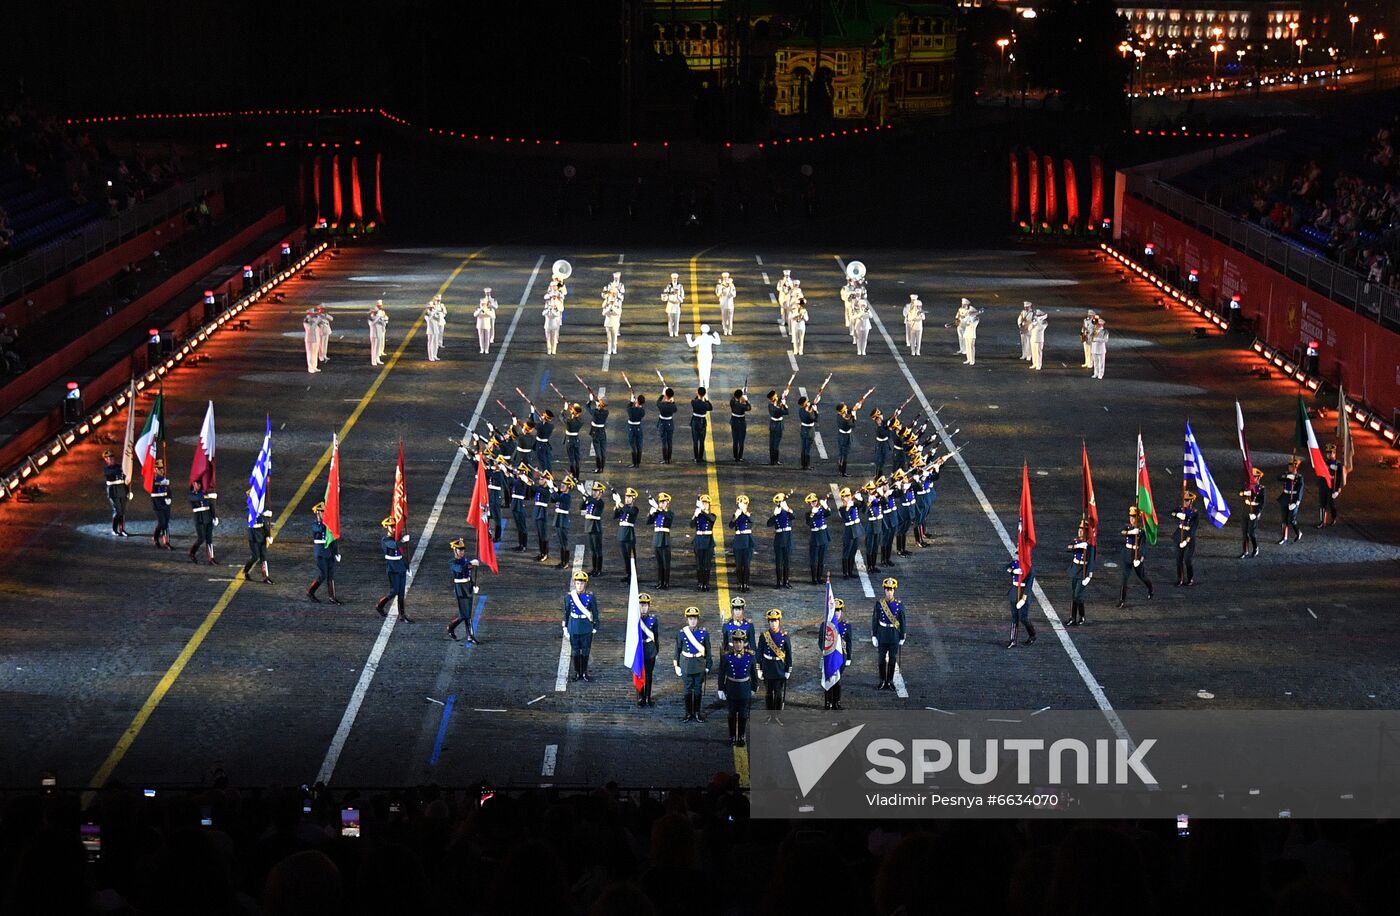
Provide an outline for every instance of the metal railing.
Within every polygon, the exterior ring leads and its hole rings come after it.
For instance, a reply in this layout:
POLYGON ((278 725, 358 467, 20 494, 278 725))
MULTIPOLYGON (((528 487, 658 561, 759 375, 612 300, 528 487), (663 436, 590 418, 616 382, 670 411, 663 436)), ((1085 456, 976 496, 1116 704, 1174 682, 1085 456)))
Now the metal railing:
POLYGON ((1140 176, 1130 176, 1127 189, 1166 213, 1228 244, 1274 270, 1328 298, 1376 321, 1392 326, 1400 325, 1400 292, 1368 279, 1357 272, 1276 233, 1192 196, 1161 181, 1140 176))
POLYGON ((4 303, 60 275, 100 253, 194 205, 201 196, 220 187, 223 181, 221 174, 202 174, 135 204, 111 217, 100 217, 76 230, 72 235, 57 242, 46 243, 44 247, 0 268, 0 303, 4 303))

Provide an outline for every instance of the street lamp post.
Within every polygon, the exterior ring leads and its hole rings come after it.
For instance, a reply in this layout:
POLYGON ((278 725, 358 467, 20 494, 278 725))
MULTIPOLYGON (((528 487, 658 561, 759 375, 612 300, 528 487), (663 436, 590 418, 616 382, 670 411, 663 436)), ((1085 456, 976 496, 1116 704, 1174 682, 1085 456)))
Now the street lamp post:
POLYGON ((1372 36, 1376 46, 1375 80, 1378 84, 1380 73, 1380 44, 1386 37, 1384 33, 1380 31, 1376 31, 1372 36))
POLYGON ((1349 55, 1354 57, 1355 53, 1355 41, 1356 27, 1360 20, 1359 15, 1351 14, 1348 19, 1350 26, 1350 40, 1349 55))
POLYGON ((995 40, 1000 52, 999 83, 1001 89, 1004 94, 1005 91, 1006 53, 1006 50, 1010 43, 1010 39, 1004 37, 995 40))
POLYGON ((1295 44, 1298 48, 1298 63, 1301 68, 1303 62, 1303 55, 1304 49, 1309 43, 1307 38, 1300 38, 1295 41, 1295 44))
POLYGON ((1211 45, 1209 49, 1212 53, 1213 57, 1212 76, 1212 82, 1216 79, 1218 67, 1218 56, 1225 48, 1224 44, 1218 42, 1211 45))

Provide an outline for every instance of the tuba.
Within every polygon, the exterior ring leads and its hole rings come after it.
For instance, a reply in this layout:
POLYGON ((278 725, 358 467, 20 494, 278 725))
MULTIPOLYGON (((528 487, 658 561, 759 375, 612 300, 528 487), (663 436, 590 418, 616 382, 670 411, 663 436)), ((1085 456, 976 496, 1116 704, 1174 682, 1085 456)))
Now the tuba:
POLYGON ((554 262, 552 266, 552 276, 560 280, 566 280, 572 275, 572 268, 569 262, 563 259, 559 259, 554 262))
POLYGON ((858 260, 849 262, 846 268, 846 276, 849 280, 858 282, 864 279, 867 273, 865 265, 858 260))

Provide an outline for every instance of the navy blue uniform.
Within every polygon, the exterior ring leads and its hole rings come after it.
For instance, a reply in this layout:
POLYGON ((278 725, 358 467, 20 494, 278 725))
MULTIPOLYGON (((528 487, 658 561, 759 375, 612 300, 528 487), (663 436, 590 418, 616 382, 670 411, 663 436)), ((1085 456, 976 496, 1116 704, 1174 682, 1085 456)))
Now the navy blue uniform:
POLYGON ((730 420, 732 443, 732 453, 735 461, 742 461, 747 433, 747 413, 753 408, 746 396, 742 398, 731 398, 729 404, 731 413, 730 420))
POLYGON ((756 631, 753 623, 747 619, 741 622, 735 622, 732 618, 725 622, 722 629, 723 641, 723 647, 726 651, 735 641, 734 635, 739 631, 743 631, 746 635, 744 644, 751 647, 756 644, 756 631))
POLYGON ((604 508, 604 498, 600 495, 585 497, 582 506, 582 511, 590 556, 590 572, 596 575, 603 571, 602 517, 604 508))
POLYGON ((658 619, 649 609, 649 605, 644 605, 639 619, 641 628, 640 638, 643 657, 643 684, 637 689, 638 706, 655 706, 652 697, 652 689, 654 681, 654 670, 659 648, 657 637, 658 619))
POLYGON ((1024 575, 1018 560, 1013 559, 1006 569, 1011 578, 1008 593, 1008 599, 1011 618, 1011 640, 1007 648, 1015 645, 1017 629, 1018 625, 1024 625, 1028 634, 1027 644, 1035 641, 1036 637, 1035 630, 1030 618, 1031 595, 1034 584, 1034 569, 1024 575))
POLYGON ((1194 584, 1194 574, 1193 563, 1196 546, 1196 538, 1199 521, 1199 512, 1191 506, 1183 505, 1173 516, 1178 519, 1176 560, 1177 566, 1178 585, 1194 584))
POLYGON ((849 411, 845 413, 838 413, 837 420, 837 437, 838 471, 841 477, 848 477, 847 465, 853 440, 853 435, 856 419, 854 413, 849 411))
POLYGON ((664 464, 671 463, 674 432, 674 417, 678 409, 678 404, 672 399, 663 398, 657 402, 657 411, 658 415, 657 428, 662 447, 662 459, 664 464))
POLYGON ((551 506, 550 489, 541 481, 533 487, 533 518, 535 526, 539 551, 536 560, 548 559, 549 553, 550 504, 551 506))
POLYGON ((928 538, 927 527, 927 521, 933 503, 936 498, 934 483, 941 475, 938 469, 930 467, 923 470, 915 480, 917 498, 915 520, 915 527, 916 539, 920 546, 925 546, 924 541, 928 538))
POLYGON ((265 511, 249 524, 247 536, 250 553, 250 557, 243 569, 245 576, 249 574, 253 566, 267 563, 266 548, 271 536, 271 512, 265 511))
POLYGON ((850 579, 856 575, 856 558, 862 539, 862 519, 859 505, 853 502, 848 506, 843 504, 837 508, 836 515, 842 526, 842 579, 850 579))
POLYGON ((552 471, 552 435, 554 428, 553 420, 544 418, 541 414, 532 411, 531 418, 535 424, 535 445, 534 449, 537 461, 537 466, 542 470, 552 471))
POLYGON ((504 494, 508 490, 510 478, 506 470, 498 466, 489 472, 487 476, 488 486, 488 509, 492 527, 491 536, 494 543, 499 544, 502 536, 504 524, 503 509, 504 494))
POLYGON ((570 514, 573 495, 573 490, 561 487, 550 496, 553 503, 553 526, 560 553, 560 563, 558 564, 561 568, 567 564, 570 544, 570 535, 571 521, 570 514))
POLYGON ((517 552, 522 552, 526 549, 528 540, 527 511, 526 501, 530 493, 530 486, 527 476, 517 475, 511 480, 511 512, 518 539, 517 552))
POLYGON ((864 497, 865 510, 867 518, 864 543, 865 561, 868 573, 873 574, 879 572, 879 544, 883 527, 883 499, 877 494, 872 493, 864 497))
POLYGON ((172 500, 169 492, 170 480, 162 473, 156 471, 152 483, 151 502, 156 521, 156 525, 153 534, 153 540, 156 545, 170 549, 168 533, 171 515, 172 500))
POLYGON ((907 556, 911 554, 907 549, 907 534, 914 525, 917 512, 918 499, 915 484, 911 481, 906 480, 899 495, 898 523, 897 532, 897 551, 900 556, 907 556))
POLYGON ((580 436, 583 424, 582 414, 569 413, 564 422, 566 453, 571 476, 577 479, 581 476, 580 466, 581 462, 581 447, 580 436))
MULTIPOLYGON (((853 664, 853 632, 850 623, 843 619, 832 621, 832 625, 840 642, 844 658, 841 672, 844 676, 844 670, 853 664)), ((840 702, 842 682, 839 678, 830 688, 824 689, 824 709, 841 709, 840 702)), ((824 658, 828 648, 825 640, 827 629, 823 626, 818 629, 817 639, 818 657, 824 658)))
POLYGON ((799 408, 800 436, 801 451, 800 455, 801 467, 805 469, 810 467, 812 448, 814 444, 819 413, 815 406, 810 405, 799 408))
POLYGON ((190 492, 188 497, 195 529, 195 541, 188 554, 193 562, 197 551, 203 545, 206 549, 208 561, 212 566, 215 562, 213 554, 214 523, 217 518, 216 500, 217 494, 204 492, 201 488, 190 492))
POLYGON ((825 577, 825 561, 830 539, 827 510, 819 504, 808 510, 806 518, 809 530, 809 563, 811 575, 811 584, 818 584, 825 577))
POLYGON ((671 529, 674 516, 670 510, 658 508, 649 513, 648 520, 653 526, 653 543, 655 559, 657 567, 657 588, 669 588, 672 556, 671 543, 671 529))
POLYGON ((1278 499, 1280 507, 1282 531, 1281 544, 1286 542, 1291 530, 1296 536, 1297 541, 1301 539, 1301 531, 1298 518, 1299 510, 1304 489, 1304 476, 1300 469, 1279 475, 1278 479, 1283 486, 1278 499))
POLYGON ((392 600, 397 599, 399 616, 406 620, 410 620, 406 611, 406 598, 407 564, 400 547, 400 541, 393 536, 392 532, 386 532, 381 541, 382 552, 386 566, 386 573, 389 585, 389 592, 380 599, 376 609, 384 616, 386 605, 392 600))
POLYGON ((770 628, 762 632, 758 639, 757 654, 761 678, 766 684, 766 708, 770 710, 780 710, 784 708, 786 684, 793 664, 792 646, 790 637, 780 629, 775 632, 770 628))
POLYGON ((753 681, 756 659, 746 643, 732 644, 721 660, 718 677, 718 691, 724 695, 728 714, 729 738, 734 746, 741 747, 745 745, 747 722, 750 714, 753 692, 753 681))
POLYGON ((592 639, 598 628, 600 615, 598 603, 594 595, 585 591, 581 594, 571 591, 564 600, 562 625, 569 638, 571 655, 575 672, 574 680, 592 680, 587 671, 592 639))
POLYGON ((900 516, 899 503, 895 495, 893 493, 881 497, 881 552, 882 562, 886 565, 891 563, 891 553, 900 523, 900 516))
POLYGON ((901 602, 897 600, 886 600, 882 598, 875 601, 871 629, 873 643, 877 652, 881 689, 893 689, 893 680, 896 670, 898 652, 906 637, 906 627, 905 612, 901 602))
POLYGON ((1126 604, 1127 589, 1130 576, 1135 574, 1146 586, 1149 600, 1153 594, 1152 584, 1146 576, 1144 550, 1145 531, 1135 523, 1130 522, 1129 526, 1121 530, 1124 541, 1120 562, 1120 600, 1118 607, 1122 608, 1126 604))
POLYGON ((448 626, 448 632, 454 639, 457 626, 465 624, 468 632, 468 642, 475 643, 476 639, 472 625, 473 603, 479 589, 475 581, 475 569, 470 558, 465 557, 459 558, 454 557, 450 566, 453 583, 453 593, 457 608, 457 615, 448 626))
POLYGON ((776 586, 782 588, 789 588, 790 565, 793 541, 792 529, 793 513, 780 507, 775 509, 773 516, 768 521, 768 526, 775 529, 774 549, 776 586))
POLYGON ((752 520, 748 511, 737 511, 733 519, 734 536, 733 547, 735 561, 737 586, 740 591, 749 591, 751 566, 755 548, 752 532, 752 520))
POLYGON ((130 494, 130 488, 119 463, 103 465, 104 483, 107 497, 112 510, 112 534, 126 536, 124 528, 124 514, 130 494))
POLYGON ((695 463, 704 463, 704 443, 708 422, 708 415, 713 409, 712 403, 708 399, 697 395, 691 402, 692 415, 690 421, 690 426, 695 463))
POLYGON ((644 406, 630 402, 626 410, 627 418, 626 434, 631 454, 631 467, 640 467, 644 441, 643 425, 646 412, 644 406))
POLYGON ((322 521, 318 520, 311 525, 311 535, 313 554, 317 569, 317 575, 308 589, 308 596, 316 600, 316 591, 323 583, 327 586, 330 599, 334 602, 339 603, 335 597, 334 576, 337 562, 334 544, 328 543, 330 535, 327 527, 322 521))
POLYGON ((1258 556, 1258 543, 1257 538, 1258 524, 1265 498, 1265 488, 1261 483, 1252 488, 1241 491, 1240 494, 1243 499, 1245 510, 1242 514, 1243 542, 1241 558, 1249 555, 1258 556))
POLYGON ((769 465, 779 465, 781 440, 783 435, 784 419, 790 411, 787 406, 780 401, 776 402, 770 400, 768 404, 769 428, 769 465))
POLYGON ((695 532, 694 548, 697 566, 697 583, 701 591, 709 590, 711 574, 713 568, 715 552, 714 525, 717 517, 712 513, 705 511, 697 511, 691 522, 695 532))
POLYGON ((590 401, 587 407, 590 414, 590 433, 595 458, 596 472, 600 473, 604 470, 606 462, 607 436, 607 421, 610 411, 608 407, 598 407, 595 401, 590 401))
POLYGON ((636 542, 635 524, 640 512, 639 507, 635 503, 619 505, 614 509, 614 517, 618 524, 618 532, 617 537, 622 558, 622 563, 625 574, 623 582, 630 582, 630 574, 631 564, 635 556, 636 542))
POLYGON ((882 420, 875 427, 875 448, 873 461, 875 468, 875 476, 880 476, 884 474, 885 466, 890 457, 890 421, 882 420))

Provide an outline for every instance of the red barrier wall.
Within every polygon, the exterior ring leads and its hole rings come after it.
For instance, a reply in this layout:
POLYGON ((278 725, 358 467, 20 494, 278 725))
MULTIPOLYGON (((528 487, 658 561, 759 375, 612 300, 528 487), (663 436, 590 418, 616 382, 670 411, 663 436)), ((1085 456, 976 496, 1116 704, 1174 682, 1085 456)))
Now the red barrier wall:
POLYGON ((0 415, 7 414, 57 380, 110 341, 146 319, 151 313, 233 255, 263 233, 285 222, 285 208, 279 207, 245 229, 237 235, 89 331, 59 351, 33 366, 18 378, 0 390, 0 415))
MULTIPOLYGON (((143 260, 156 250, 178 239, 189 228, 183 214, 177 214, 132 239, 79 265, 72 270, 39 288, 18 296, 3 308, 7 324, 21 328, 113 277, 126 264, 143 260)), ((211 214, 218 217, 223 211, 223 192, 214 192, 208 197, 211 214)))
POLYGON ((1400 335, 1288 278, 1247 255, 1159 211, 1139 199, 1124 196, 1121 228, 1127 252, 1139 261, 1146 242, 1156 245, 1156 264, 1175 263, 1183 275, 1194 267, 1200 272, 1201 298, 1213 307, 1240 294, 1243 316, 1253 320, 1256 334, 1275 348, 1291 353, 1311 339, 1320 341, 1319 374, 1334 384, 1343 384, 1349 397, 1357 398, 1389 417, 1400 411, 1400 335))

